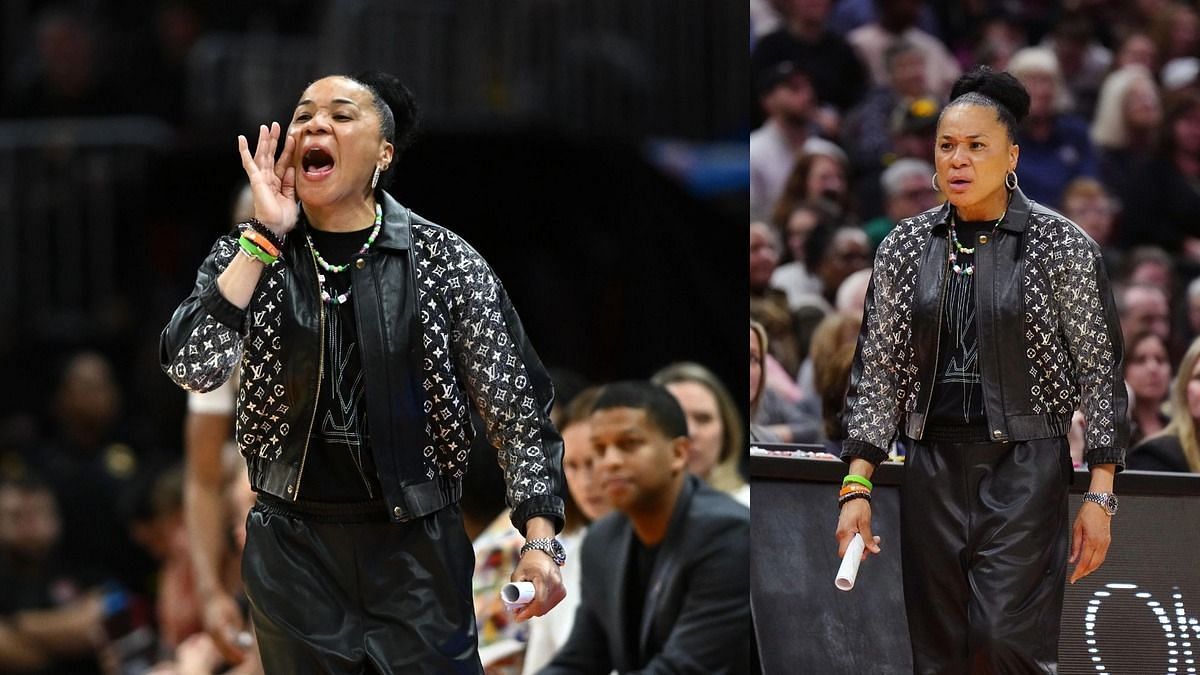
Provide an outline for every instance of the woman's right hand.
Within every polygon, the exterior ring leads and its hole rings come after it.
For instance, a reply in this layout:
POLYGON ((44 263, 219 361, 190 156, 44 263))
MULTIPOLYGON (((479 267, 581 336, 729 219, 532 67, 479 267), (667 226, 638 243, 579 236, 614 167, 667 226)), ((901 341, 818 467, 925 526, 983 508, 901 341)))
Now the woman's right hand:
POLYGON ((269 127, 261 125, 254 153, 250 153, 246 136, 238 135, 238 145, 243 167, 248 177, 254 200, 255 217, 273 232, 282 238, 295 227, 298 215, 295 184, 295 169, 291 164, 296 142, 291 134, 286 137, 282 152, 278 160, 274 159, 281 131, 279 124, 274 122, 269 127))
POLYGON ((838 545, 838 557, 842 558, 856 533, 861 534, 865 544, 862 560, 866 559, 868 553, 878 554, 882 551, 879 545, 880 538, 871 535, 871 510, 870 501, 866 499, 854 499, 847 502, 841 507, 836 534, 838 545))

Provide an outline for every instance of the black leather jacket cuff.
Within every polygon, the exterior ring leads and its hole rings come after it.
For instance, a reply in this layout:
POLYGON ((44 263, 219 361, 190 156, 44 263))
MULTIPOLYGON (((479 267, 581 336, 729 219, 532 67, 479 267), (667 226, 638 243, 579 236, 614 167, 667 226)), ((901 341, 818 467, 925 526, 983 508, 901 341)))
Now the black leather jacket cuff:
POLYGON ((513 524, 524 537, 526 533, 526 524, 529 519, 535 517, 546 517, 554 522, 556 533, 561 532, 565 524, 564 503, 562 499, 556 495, 539 495, 527 499, 513 509, 510 518, 513 524))
POLYGON ((857 439, 845 439, 842 443, 841 459, 848 463, 855 459, 866 459, 874 465, 876 465, 888 459, 889 455, 886 451, 873 445, 857 439))
POLYGON ((215 280, 200 295, 201 304, 210 315, 220 323, 235 331, 240 335, 245 335, 245 321, 246 311, 229 302, 221 293, 215 280))
POLYGON ((1124 449, 1115 447, 1101 447, 1091 449, 1086 452, 1085 461, 1089 467, 1102 464, 1115 464, 1117 474, 1125 469, 1125 457, 1126 453, 1124 449))

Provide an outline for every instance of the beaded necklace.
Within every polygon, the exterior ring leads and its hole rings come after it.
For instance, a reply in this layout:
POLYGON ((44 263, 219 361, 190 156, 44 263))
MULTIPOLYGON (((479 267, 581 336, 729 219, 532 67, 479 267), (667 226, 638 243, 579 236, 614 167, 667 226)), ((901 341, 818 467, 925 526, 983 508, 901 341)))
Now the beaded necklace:
MULTIPOLYGON (((975 247, 966 247, 962 245, 957 236, 955 227, 956 223, 955 218, 952 214, 949 225, 949 237, 952 247, 948 257, 953 271, 960 276, 972 276, 975 270, 974 260, 964 268, 957 263, 958 253, 972 256, 975 252, 975 247)), ((1007 209, 1004 211, 993 226, 992 231, 994 233, 996 229, 1007 213, 1007 209)))
MULTIPOLYGON (((352 289, 348 288, 345 292, 334 296, 327 291, 325 286, 326 276, 318 270, 317 275, 319 283, 321 300, 331 305, 339 305, 348 301, 352 289)), ((309 233, 306 231, 306 239, 316 261, 321 269, 333 274, 341 273, 349 267, 349 263, 338 265, 332 265, 323 258, 317 249, 309 233)), ((381 231, 382 223, 382 210, 378 202, 375 206, 374 227, 363 246, 351 258, 361 256, 367 252, 381 231)))

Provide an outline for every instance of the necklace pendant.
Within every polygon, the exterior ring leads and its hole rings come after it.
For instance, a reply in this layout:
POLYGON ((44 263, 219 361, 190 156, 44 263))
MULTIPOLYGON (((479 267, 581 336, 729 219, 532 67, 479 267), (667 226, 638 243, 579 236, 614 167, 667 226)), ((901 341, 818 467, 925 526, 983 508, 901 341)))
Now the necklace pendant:
POLYGON ((965 268, 954 261, 956 257, 952 256, 951 259, 951 268, 954 273, 961 277, 968 276, 972 276, 975 270, 975 267, 973 263, 966 266, 965 268))

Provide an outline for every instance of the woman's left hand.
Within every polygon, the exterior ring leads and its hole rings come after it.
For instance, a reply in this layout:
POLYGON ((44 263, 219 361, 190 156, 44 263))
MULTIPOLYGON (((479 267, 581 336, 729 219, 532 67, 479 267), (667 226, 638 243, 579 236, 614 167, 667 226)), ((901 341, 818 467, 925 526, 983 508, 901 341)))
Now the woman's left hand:
POLYGON ((1069 580, 1072 585, 1078 580, 1090 574, 1100 567, 1105 560, 1111 540, 1111 518, 1100 505, 1089 501, 1084 501, 1078 513, 1073 529, 1072 548, 1069 563, 1078 563, 1069 580))

